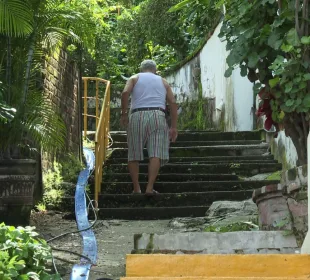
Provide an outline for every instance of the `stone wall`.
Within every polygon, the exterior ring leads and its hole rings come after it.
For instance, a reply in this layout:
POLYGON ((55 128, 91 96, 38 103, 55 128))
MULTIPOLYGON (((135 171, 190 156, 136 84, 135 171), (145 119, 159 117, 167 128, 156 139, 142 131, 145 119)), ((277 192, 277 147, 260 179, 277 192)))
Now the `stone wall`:
POLYGON ((67 129, 66 146, 66 150, 77 155, 81 154, 81 125, 80 96, 79 92, 80 78, 79 70, 76 63, 72 61, 66 52, 62 50, 57 50, 53 56, 46 59, 44 67, 45 68, 44 79, 44 90, 54 105, 57 112, 60 113, 65 123, 67 129))

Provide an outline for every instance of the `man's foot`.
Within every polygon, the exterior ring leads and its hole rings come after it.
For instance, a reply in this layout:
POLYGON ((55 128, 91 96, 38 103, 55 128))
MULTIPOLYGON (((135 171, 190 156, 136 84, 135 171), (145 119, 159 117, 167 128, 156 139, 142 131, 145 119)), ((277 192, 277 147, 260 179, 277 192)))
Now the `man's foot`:
POLYGON ((128 166, 130 174, 133 184, 133 193, 141 193, 141 190, 139 182, 139 162, 137 161, 132 161, 128 163, 128 166))
POLYGON ((133 191, 132 194, 141 194, 141 190, 139 191, 133 191))
POLYGON ((146 197, 147 196, 152 196, 157 195, 160 193, 158 191, 154 190, 151 191, 153 192, 147 192, 149 191, 145 192, 146 197))

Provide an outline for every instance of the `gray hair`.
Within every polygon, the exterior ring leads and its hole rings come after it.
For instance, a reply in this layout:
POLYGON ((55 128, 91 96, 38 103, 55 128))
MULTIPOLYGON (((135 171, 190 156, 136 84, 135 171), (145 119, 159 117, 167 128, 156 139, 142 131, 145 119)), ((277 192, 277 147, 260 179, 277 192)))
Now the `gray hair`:
POLYGON ((157 67, 156 62, 152 60, 145 60, 141 63, 140 67, 141 71, 145 71, 148 70, 153 71, 155 72, 157 67))

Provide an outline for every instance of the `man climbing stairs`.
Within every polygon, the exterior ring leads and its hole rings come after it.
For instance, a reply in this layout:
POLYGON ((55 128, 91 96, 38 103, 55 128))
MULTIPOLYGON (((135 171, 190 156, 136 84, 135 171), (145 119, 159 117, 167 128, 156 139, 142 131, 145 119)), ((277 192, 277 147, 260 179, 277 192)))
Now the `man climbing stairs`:
MULTIPOLYGON (((172 144, 170 150, 170 162, 162 168, 154 187, 160 194, 150 197, 143 195, 133 195, 131 182, 127 167, 127 153, 126 134, 122 132, 112 132, 113 143, 111 156, 105 166, 101 193, 99 197, 99 217, 104 218, 127 219, 163 219, 176 217, 203 216, 213 202, 220 200, 230 200, 234 201, 250 199, 252 195, 253 189, 269 184, 279 183, 277 181, 252 179, 253 176, 264 173, 272 173, 281 169, 281 165, 274 161, 273 157, 268 154, 268 144, 261 140, 261 132, 257 131, 251 132, 225 132, 205 131, 187 132, 180 132, 176 143, 172 144)), ((147 179, 147 161, 140 164, 140 179, 142 191, 145 191, 147 179)))

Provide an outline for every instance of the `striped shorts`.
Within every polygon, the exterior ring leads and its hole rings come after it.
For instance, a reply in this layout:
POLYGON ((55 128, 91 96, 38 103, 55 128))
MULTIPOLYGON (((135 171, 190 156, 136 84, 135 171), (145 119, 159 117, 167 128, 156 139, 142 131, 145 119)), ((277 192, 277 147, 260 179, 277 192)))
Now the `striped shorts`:
POLYGON ((149 158, 155 157, 161 159, 161 166, 168 162, 169 158, 169 129, 164 112, 157 110, 151 110, 149 111, 141 111, 135 112, 130 115, 127 133, 128 155, 128 161, 140 161, 144 160, 143 150, 146 145, 148 153, 149 158))

